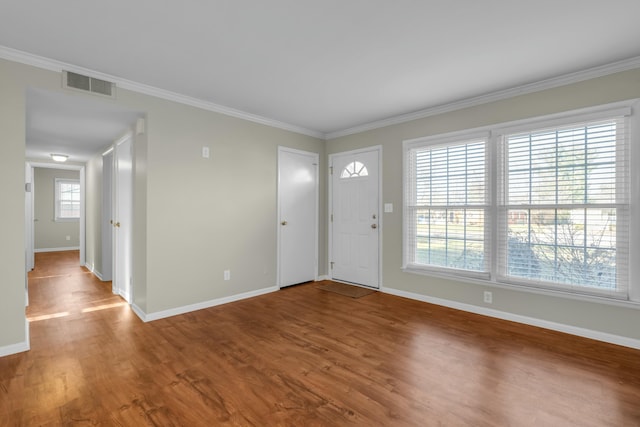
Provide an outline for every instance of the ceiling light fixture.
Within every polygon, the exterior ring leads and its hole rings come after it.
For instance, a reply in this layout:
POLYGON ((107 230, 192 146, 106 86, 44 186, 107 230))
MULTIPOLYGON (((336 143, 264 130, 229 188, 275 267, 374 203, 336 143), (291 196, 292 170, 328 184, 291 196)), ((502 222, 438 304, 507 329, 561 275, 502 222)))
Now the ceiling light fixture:
POLYGON ((58 162, 66 162, 68 158, 68 155, 60 154, 51 154, 51 157, 53 161, 58 162))

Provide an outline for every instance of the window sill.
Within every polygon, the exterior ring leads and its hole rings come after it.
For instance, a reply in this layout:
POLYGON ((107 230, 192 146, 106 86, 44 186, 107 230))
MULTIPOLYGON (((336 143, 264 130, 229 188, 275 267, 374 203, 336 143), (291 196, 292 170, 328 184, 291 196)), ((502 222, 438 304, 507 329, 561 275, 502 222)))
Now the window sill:
POLYGON ((405 267, 400 269, 406 273, 444 279, 459 282, 484 286, 539 295, 562 298, 592 303, 609 305, 640 310, 640 301, 626 300, 611 298, 600 296, 573 293, 560 290, 556 290, 499 282, 494 280, 470 277, 463 276, 435 270, 411 267, 405 267))
POLYGON ((59 223, 78 222, 79 222, 79 218, 56 218, 55 217, 54 222, 59 223))

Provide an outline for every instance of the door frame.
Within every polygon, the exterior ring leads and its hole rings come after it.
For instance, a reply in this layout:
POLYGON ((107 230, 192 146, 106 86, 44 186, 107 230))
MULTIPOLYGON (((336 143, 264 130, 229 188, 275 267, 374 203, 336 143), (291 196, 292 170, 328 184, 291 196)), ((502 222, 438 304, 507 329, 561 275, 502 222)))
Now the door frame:
POLYGON ((114 158, 114 147, 112 144, 106 151, 102 153, 102 197, 101 210, 102 214, 101 233, 101 247, 102 253, 101 257, 102 265, 101 280, 106 281, 112 281, 112 291, 113 289, 113 259, 114 255, 113 250, 113 220, 114 176, 115 161, 114 158), (106 159, 110 159, 107 165, 106 159))
POLYGON ((26 201, 26 205, 29 204, 29 208, 25 207, 25 214, 26 224, 28 228, 25 233, 26 253, 26 269, 29 271, 34 268, 35 239, 33 219, 34 219, 34 195, 35 191, 34 178, 34 168, 42 168, 68 170, 74 170, 79 171, 80 193, 79 246, 80 257, 79 262, 81 266, 85 266, 86 262, 85 253, 85 234, 86 230, 85 205, 86 200, 85 193, 85 165, 67 165, 33 161, 26 161, 26 183, 29 187, 30 201, 26 201))
MULTIPOLYGON (((85 236, 86 232, 85 191, 85 165, 67 165, 33 161, 26 161, 25 165, 25 267, 26 273, 34 269, 35 265, 35 231, 34 218, 35 214, 34 209, 35 186, 34 179, 35 174, 34 168, 43 168, 65 170, 79 170, 80 194, 79 242, 79 266, 86 266, 85 249, 86 245, 85 236)), ((25 306, 29 306, 28 279, 28 274, 25 274, 25 306)))
POLYGON ((122 183, 129 187, 127 189, 131 197, 129 209, 130 218, 128 218, 130 223, 128 236, 123 236, 129 240, 130 248, 128 259, 121 262, 123 254, 119 254, 118 248, 119 242, 123 237, 116 227, 112 227, 111 237, 112 253, 112 292, 122 297, 129 305, 133 304, 134 287, 133 280, 133 220, 134 216, 133 207, 134 169, 133 171, 134 157, 134 132, 130 129, 119 138, 115 140, 110 148, 104 153, 108 153, 112 149, 113 157, 112 168, 111 207, 111 214, 112 221, 120 221, 119 215, 120 209, 118 202, 119 193, 123 188, 122 183), (118 174, 118 151, 120 146, 127 141, 129 142, 129 154, 131 162, 131 180, 128 182, 123 182, 118 174), (119 269, 125 267, 122 263, 128 264, 129 270, 124 284, 119 282, 119 269))
MULTIPOLYGON (((281 236, 282 228, 279 223, 281 214, 280 170, 281 160, 281 153, 286 152, 309 156, 313 158, 315 162, 319 165, 319 155, 318 153, 301 150, 283 146, 278 146, 277 157, 277 212, 276 217, 277 241, 276 256, 277 254, 276 279, 276 284, 278 288, 282 288, 281 275, 281 236)), ((314 239, 314 255, 315 263, 314 280, 318 281, 318 274, 319 264, 318 266, 319 254, 318 246, 319 240, 319 216, 320 212, 319 207, 319 167, 315 167, 315 205, 314 210, 316 213, 314 239)))
POLYGON ((333 207, 333 173, 340 173, 333 170, 334 158, 341 156, 354 155, 366 152, 376 152, 378 163, 378 224, 379 232, 377 233, 378 239, 378 289, 383 289, 382 276, 382 266, 383 222, 382 179, 382 153, 383 149, 382 145, 378 145, 352 150, 333 153, 328 155, 328 162, 329 172, 327 176, 328 182, 328 198, 327 202, 328 208, 327 216, 328 222, 328 240, 327 277, 333 281, 333 272, 331 267, 331 263, 333 256, 333 223, 332 219, 333 207))

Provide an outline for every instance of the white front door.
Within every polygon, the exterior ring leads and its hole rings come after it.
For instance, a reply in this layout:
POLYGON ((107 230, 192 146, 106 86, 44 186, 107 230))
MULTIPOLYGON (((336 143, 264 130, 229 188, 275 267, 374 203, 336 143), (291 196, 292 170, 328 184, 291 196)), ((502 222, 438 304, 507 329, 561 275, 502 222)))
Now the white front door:
POLYGON ((379 241, 380 231, 379 192, 379 148, 352 152, 335 154, 330 157, 331 171, 331 205, 330 220, 331 232, 330 275, 332 279, 379 288, 379 241))
POLYGON ((279 147, 278 155, 278 286, 283 287, 314 280, 317 276, 318 194, 318 154, 281 147, 279 147))
POLYGON ((113 220, 114 224, 113 244, 114 250, 114 263, 113 286, 114 292, 120 294, 127 302, 131 302, 132 232, 132 187, 133 183, 132 142, 130 135, 117 143, 114 152, 114 191, 115 195, 113 220))

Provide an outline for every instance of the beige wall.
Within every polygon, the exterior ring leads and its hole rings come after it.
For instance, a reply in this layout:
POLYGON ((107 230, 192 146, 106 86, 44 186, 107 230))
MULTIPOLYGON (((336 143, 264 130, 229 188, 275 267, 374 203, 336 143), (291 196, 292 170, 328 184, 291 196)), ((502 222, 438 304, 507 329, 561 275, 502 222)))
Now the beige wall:
MULTIPOLYGON (((147 314, 276 286, 276 225, 277 147, 281 145, 319 153, 321 160, 321 194, 325 193, 326 171, 324 144, 322 140, 120 89, 116 100, 106 100, 147 114, 146 134, 135 137, 134 191, 133 302, 147 314), (201 147, 207 145, 211 150, 211 159, 201 158, 201 147), (232 281, 223 281, 223 269, 232 270, 232 281)), ((0 59, 0 138, 3 143, 3 156, 0 160, 0 190, 10 206, 2 211, 2 222, 8 225, 0 245, 0 350, 25 342, 24 285, 24 213, 25 93, 28 86, 62 92, 60 74, 0 59)), ((87 195, 87 209, 92 218, 87 217, 87 252, 96 266, 100 239, 96 223, 100 223, 95 195, 87 195)), ((87 166, 87 190, 99 191, 100 166, 92 161, 87 166)), ((322 238, 319 246, 321 274, 325 274, 326 248, 322 238)), ((326 206, 321 203, 320 235, 325 236, 326 206)), ((65 91, 70 96, 87 96, 65 91)))
POLYGON ((582 82, 422 119, 365 132, 328 141, 326 145, 328 154, 382 144, 383 150, 383 201, 394 205, 394 212, 383 216, 383 286, 428 297, 443 299, 461 305, 481 306, 483 290, 492 290, 494 302, 489 308, 520 316, 524 316, 634 339, 640 339, 640 309, 581 301, 502 288, 492 287, 406 273, 402 271, 402 144, 403 140, 478 127, 640 97, 640 69, 582 82))
MULTIPOLYGON (((316 152, 324 159, 324 143, 320 140, 161 100, 146 103, 148 121, 146 211, 147 264, 147 290, 146 311, 150 313, 276 285, 277 163, 277 146, 281 145, 316 152), (211 159, 202 159, 200 148, 205 145, 211 147, 211 159), (232 281, 223 281, 223 272, 230 269, 232 281)), ((325 235, 323 207, 321 235, 325 235)), ((323 186, 326 179, 324 172, 320 179, 323 186)), ((323 244, 319 253, 327 253, 323 244)), ((323 256, 321 266, 327 265, 323 256)), ((141 196, 136 188, 136 199, 141 196)))
POLYGON ((80 175, 78 171, 35 167, 34 172, 34 245, 36 251, 51 249, 78 248, 80 244, 79 240, 80 236, 79 221, 55 221, 55 180, 59 178, 79 180, 80 175), (66 236, 70 236, 70 240, 66 240, 66 236))
POLYGON ((133 282, 135 285, 132 290, 133 300, 138 307, 145 313, 149 313, 147 301, 148 290, 147 283, 148 260, 147 251, 148 240, 147 233, 147 223, 148 211, 147 207, 148 167, 148 132, 134 136, 134 142, 133 146, 135 163, 134 168, 133 209, 134 213, 133 238, 133 256, 134 262, 132 268, 133 282))
POLYGON ((4 197, 3 209, 0 209, 0 222, 3 234, 0 244, 0 291, 2 295, 0 299, 0 348, 5 347, 20 346, 24 349, 26 328, 25 307, 25 232, 24 208, 25 192, 24 188, 25 166, 25 100, 24 85, 13 83, 18 79, 22 78, 20 69, 14 66, 7 67, 7 62, 0 59, 0 123, 0 137, 3 153, 0 163, 0 193, 4 197))

